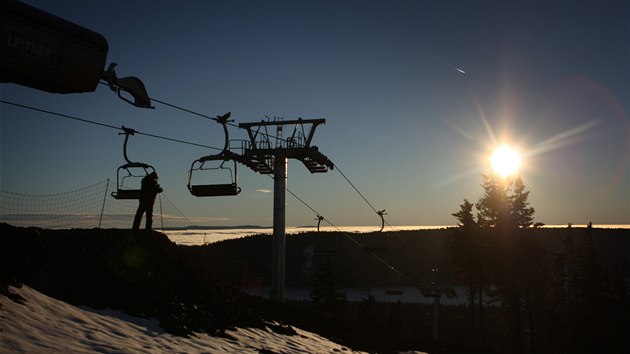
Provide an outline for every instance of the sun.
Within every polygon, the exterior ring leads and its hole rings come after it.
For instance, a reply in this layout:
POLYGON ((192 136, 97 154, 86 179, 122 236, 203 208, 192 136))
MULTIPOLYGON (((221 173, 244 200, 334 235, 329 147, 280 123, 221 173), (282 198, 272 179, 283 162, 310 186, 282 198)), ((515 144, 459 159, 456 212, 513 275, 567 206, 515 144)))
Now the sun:
POLYGON ((490 159, 491 165, 495 173, 504 178, 514 174, 518 171, 522 159, 518 152, 512 148, 506 145, 501 145, 494 150, 490 159))

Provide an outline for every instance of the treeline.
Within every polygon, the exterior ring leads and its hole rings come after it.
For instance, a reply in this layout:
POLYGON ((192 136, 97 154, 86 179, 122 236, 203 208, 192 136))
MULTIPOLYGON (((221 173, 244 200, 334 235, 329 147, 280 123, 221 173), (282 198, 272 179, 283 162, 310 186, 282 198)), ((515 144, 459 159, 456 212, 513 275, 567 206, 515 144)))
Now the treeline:
MULTIPOLYGON (((360 234, 336 232, 310 232, 288 235, 286 239, 286 283, 288 287, 310 287, 315 267, 320 260, 330 259, 332 269, 340 287, 366 288, 371 287, 382 287, 394 282, 399 285, 414 286, 408 280, 402 279, 385 264, 390 265, 407 276, 420 282, 432 281, 431 269, 439 266, 441 270, 440 276, 446 284, 451 282, 450 250, 453 239, 453 229, 441 229, 360 234)), ((255 235, 244 238, 223 241, 207 246, 219 251, 228 258, 245 262, 250 270, 259 276, 263 277, 266 285, 271 285, 271 235, 255 235)))
POLYGON ((628 342, 624 334, 628 329, 628 290, 621 269, 603 270, 593 239, 593 229, 590 223, 583 233, 578 247, 572 228, 568 227, 559 250, 551 251, 545 248, 539 234, 539 224, 534 221, 534 208, 529 206, 527 191, 520 177, 504 179, 483 175, 484 194, 475 205, 465 199, 453 216, 458 220, 452 251, 452 261, 457 282, 468 286, 471 334, 480 347, 485 345, 484 296, 500 306, 509 329, 510 353, 564 352, 622 352, 628 349, 628 342))
MULTIPOLYGON (((630 320, 629 294, 626 279, 630 279, 630 232, 626 230, 610 230, 586 228, 546 229, 534 220, 534 209, 528 205, 529 193, 519 177, 503 179, 483 175, 483 195, 475 204, 465 199, 454 214, 459 227, 447 229, 364 234, 351 234, 336 232, 299 234, 287 236, 287 287, 311 286, 312 305, 339 311, 344 300, 341 289, 347 287, 362 287, 366 289, 364 303, 374 302, 369 290, 374 287, 418 286, 424 290, 464 285, 468 291, 465 321, 461 319, 462 310, 450 311, 458 314, 456 318, 443 317, 442 321, 458 323, 463 337, 456 339, 480 348, 516 353, 560 352, 565 353, 630 352, 630 320)), ((258 235, 239 240, 224 241, 213 246, 229 257, 245 261, 249 269, 271 282, 271 236, 258 235)))
MULTIPOLYGON (((334 232, 307 232, 288 235, 286 240, 287 254, 286 270, 287 274, 287 287, 307 287, 311 285, 313 258, 316 252, 330 252, 335 273, 341 287, 349 287, 362 288, 387 286, 397 275, 370 254, 369 250, 377 251, 382 248, 376 255, 418 283, 434 282, 435 274, 430 271, 437 266, 440 271, 438 276, 441 283, 455 285, 463 285, 455 279, 452 262, 452 248, 457 228, 444 229, 378 232, 362 234, 334 232)), ((228 240, 206 246, 220 252, 230 260, 246 264, 250 271, 264 279, 265 284, 271 285, 271 235, 261 234, 238 239, 228 240)), ((618 269, 626 279, 630 279, 630 229, 607 229, 593 228, 591 232, 594 245, 598 252, 598 260, 604 272, 611 273, 618 269)), ((540 228, 535 230, 544 250, 549 254, 562 252, 564 246, 562 240, 567 234, 567 228, 540 228)), ((585 227, 573 227, 572 230, 575 247, 580 247, 585 227)), ((410 281, 403 278, 398 283, 403 286, 415 286, 410 281)))
MULTIPOLYGON (((440 340, 459 342, 501 352, 522 352, 601 353, 630 352, 628 337, 630 312, 627 288, 624 279, 630 279, 630 230, 568 227, 560 229, 539 228, 530 230, 541 254, 537 265, 522 252, 523 278, 513 284, 524 290, 526 285, 529 293, 522 293, 516 304, 520 316, 518 328, 512 323, 511 310, 502 293, 490 283, 492 268, 497 268, 499 259, 492 260, 487 249, 488 260, 481 263, 488 282, 478 288, 484 293, 480 307, 478 291, 473 303, 469 297, 466 308, 441 309, 440 340), (513 347, 513 335, 523 339, 518 348, 513 347)), ((414 281, 399 277, 344 234, 335 232, 318 233, 312 232, 287 236, 287 287, 329 288, 328 294, 333 296, 347 287, 366 289, 365 298, 358 304, 334 303, 335 312, 356 316, 358 320, 369 318, 373 325, 394 325, 406 332, 417 333, 425 340, 431 338, 432 306, 417 304, 378 304, 369 298, 369 289, 379 287, 413 286, 417 284, 430 284, 437 279, 431 269, 437 266, 440 270, 437 281, 444 286, 469 286, 458 272, 459 263, 454 248, 461 231, 460 229, 423 230, 348 235, 362 245, 387 248, 387 252, 377 255, 414 281), (313 280, 324 278, 323 284, 314 284, 313 280)), ((210 246, 229 258, 243 262, 269 286, 271 281, 271 235, 257 235, 241 239, 225 241, 210 246)), ((322 302, 331 300, 324 295, 322 302)))

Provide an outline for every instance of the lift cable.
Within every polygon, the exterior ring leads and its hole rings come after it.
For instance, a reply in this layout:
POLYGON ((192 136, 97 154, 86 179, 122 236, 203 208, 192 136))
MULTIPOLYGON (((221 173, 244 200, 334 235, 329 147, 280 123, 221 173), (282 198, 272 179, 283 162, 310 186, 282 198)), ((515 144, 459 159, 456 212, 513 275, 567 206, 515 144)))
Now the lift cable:
MULTIPOLYGON (((288 192, 299 201, 318 216, 347 238, 358 247, 363 248, 363 245, 348 233, 342 230, 337 226, 319 213, 312 207, 287 187, 287 192, 288 192)), ((387 268, 408 281, 417 288, 421 288, 421 284, 395 267, 373 252, 368 252, 372 257, 378 261, 387 268)))
POLYGON ((350 180, 341 170, 339 167, 339 165, 335 163, 335 168, 342 176, 352 187, 370 207, 381 219, 390 229, 394 231, 399 238, 404 242, 405 242, 404 238, 399 234, 397 230, 395 230, 383 216, 385 211, 385 210, 378 211, 367 199, 350 180))
MULTIPOLYGON (((152 97, 148 97, 151 100, 174 109, 182 111, 199 117, 212 120, 217 121, 217 117, 214 117, 185 108, 181 106, 167 102, 163 100, 152 97)), ((259 132, 260 135, 269 138, 275 138, 271 134, 263 132, 259 132)), ((228 122, 227 125, 233 127, 241 129, 239 125, 235 123, 228 122)), ((104 81, 98 83, 102 85, 109 86, 109 83, 104 81)))
MULTIPOLYGON (((149 97, 150 100, 153 101, 157 102, 163 105, 189 113, 195 115, 205 118, 213 120, 216 120, 216 118, 187 109, 180 106, 175 105, 153 97, 149 97)), ((99 84, 107 86, 111 86, 108 82, 104 81, 100 81, 99 84)))
MULTIPOLYGON (((194 115, 204 118, 212 120, 217 121, 217 117, 214 117, 194 111, 174 104, 166 102, 166 101, 150 97, 150 101, 151 100, 166 106, 194 115)), ((239 125, 235 123, 228 122, 227 125, 233 127, 240 129, 239 125)), ((259 135, 265 136, 269 138, 274 138, 271 134, 260 132, 259 135)), ((102 81, 101 84, 108 85, 102 81)))
POLYGON ((378 214, 380 212, 376 210, 376 209, 356 187, 339 168, 339 167, 335 162, 335 168, 352 187, 367 204, 371 207, 374 212, 378 214))
MULTIPOLYGON (((11 105, 18 107, 35 111, 48 114, 54 116, 61 117, 87 123, 109 128, 119 130, 124 132, 123 128, 78 117, 51 111, 30 106, 16 103, 0 99, 0 103, 11 105)), ((207 145, 167 137, 148 133, 145 133, 134 130, 135 134, 137 134, 159 139, 195 146, 211 149, 218 150, 223 150, 220 148, 218 148, 207 145)))
POLYGON ((176 109, 195 115, 205 118, 213 120, 216 120, 216 118, 184 108, 173 104, 168 103, 164 101, 154 98, 150 97, 151 100, 172 108, 176 109))

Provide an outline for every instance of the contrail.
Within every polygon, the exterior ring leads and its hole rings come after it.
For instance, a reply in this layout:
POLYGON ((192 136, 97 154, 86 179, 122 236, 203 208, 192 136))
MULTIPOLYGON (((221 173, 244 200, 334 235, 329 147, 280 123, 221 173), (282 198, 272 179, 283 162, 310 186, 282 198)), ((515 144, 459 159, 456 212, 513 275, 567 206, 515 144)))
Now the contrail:
POLYGON ((445 60, 439 57, 435 57, 437 58, 445 64, 452 68, 453 69, 463 74, 465 74, 467 73, 463 70, 451 64, 445 60))
POLYGON ((458 71, 463 74, 465 74, 467 73, 463 70, 452 65, 445 61, 443 62, 445 63, 452 68, 458 71))

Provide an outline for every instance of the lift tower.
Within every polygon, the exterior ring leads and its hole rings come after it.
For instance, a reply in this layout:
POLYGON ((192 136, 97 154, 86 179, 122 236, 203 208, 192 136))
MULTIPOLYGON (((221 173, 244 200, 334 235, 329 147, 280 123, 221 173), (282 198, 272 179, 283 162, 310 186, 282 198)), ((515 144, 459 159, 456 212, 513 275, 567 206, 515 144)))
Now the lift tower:
POLYGON ((324 173, 335 167, 328 157, 319 152, 317 147, 311 145, 316 128, 321 124, 325 124, 325 119, 310 119, 284 120, 276 118, 273 120, 250 123, 240 123, 239 128, 246 129, 249 137, 249 144, 244 150, 242 155, 237 160, 254 171, 263 174, 274 174, 274 202, 272 248, 272 299, 277 302, 284 302, 285 290, 285 269, 286 247, 285 237, 286 217, 286 187, 288 159, 296 159, 302 162, 311 173, 324 173), (283 132, 288 132, 292 129, 291 135, 283 138, 283 132))

